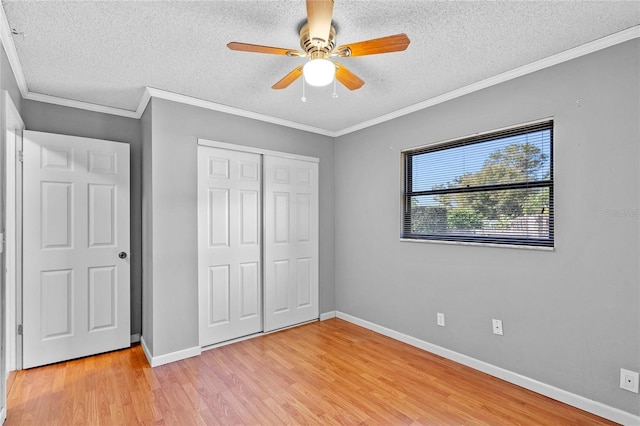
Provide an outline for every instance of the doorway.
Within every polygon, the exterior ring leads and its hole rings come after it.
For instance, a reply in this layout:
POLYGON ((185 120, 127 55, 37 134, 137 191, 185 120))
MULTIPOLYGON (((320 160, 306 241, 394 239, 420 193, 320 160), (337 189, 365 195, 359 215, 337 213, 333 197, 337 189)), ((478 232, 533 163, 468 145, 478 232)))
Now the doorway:
POLYGON ((2 366, 0 376, 2 376, 1 393, 1 407, 0 422, 4 421, 6 414, 6 408, 7 381, 9 372, 21 368, 20 345, 17 325, 21 316, 21 301, 18 284, 21 278, 21 248, 19 243, 21 239, 20 231, 21 227, 21 189, 22 164, 19 159, 22 148, 22 134, 25 126, 17 109, 7 91, 3 91, 4 121, 3 129, 4 183, 3 194, 4 216, 3 232, 4 236, 4 283, 2 295, 2 354, 0 363, 2 366))

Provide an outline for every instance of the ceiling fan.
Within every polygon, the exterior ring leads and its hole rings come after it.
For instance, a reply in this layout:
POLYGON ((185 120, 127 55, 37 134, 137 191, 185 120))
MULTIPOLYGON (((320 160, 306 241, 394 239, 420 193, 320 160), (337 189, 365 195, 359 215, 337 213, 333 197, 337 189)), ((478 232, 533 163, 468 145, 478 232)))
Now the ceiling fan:
POLYGON ((236 42, 231 42, 226 45, 230 50, 280 55, 292 57, 310 57, 308 62, 296 68, 271 87, 276 90, 286 88, 303 75, 306 83, 315 86, 324 86, 330 84, 335 79, 351 90, 356 90, 363 86, 364 82, 340 63, 331 61, 330 58, 335 56, 344 58, 352 56, 361 56, 401 51, 405 50, 411 42, 405 33, 335 47, 336 30, 332 22, 334 0, 306 0, 307 20, 301 27, 299 32, 302 51, 298 50, 236 42))

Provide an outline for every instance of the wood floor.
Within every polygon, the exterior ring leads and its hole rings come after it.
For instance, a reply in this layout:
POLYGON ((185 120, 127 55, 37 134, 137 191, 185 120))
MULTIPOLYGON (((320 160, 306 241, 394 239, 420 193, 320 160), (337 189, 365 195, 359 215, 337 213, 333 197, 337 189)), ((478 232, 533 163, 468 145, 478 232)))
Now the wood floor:
POLYGON ((248 340, 205 352, 201 356, 150 369, 140 346, 120 351, 20 372, 16 374, 9 393, 7 425, 69 425, 164 424, 168 425, 219 424, 276 425, 286 424, 467 425, 561 424, 582 425, 613 424, 608 421, 455 363, 380 335, 338 319, 331 319, 248 340))

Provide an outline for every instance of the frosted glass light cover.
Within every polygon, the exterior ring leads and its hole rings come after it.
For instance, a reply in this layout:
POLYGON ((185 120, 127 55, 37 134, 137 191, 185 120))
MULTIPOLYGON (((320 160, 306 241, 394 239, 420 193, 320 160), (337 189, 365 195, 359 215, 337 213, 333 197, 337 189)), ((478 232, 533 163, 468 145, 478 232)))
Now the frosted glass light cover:
POLYGON ((312 59, 304 65, 303 72, 306 83, 313 86, 325 86, 329 84, 333 81, 335 74, 335 65, 330 61, 326 59, 312 59))

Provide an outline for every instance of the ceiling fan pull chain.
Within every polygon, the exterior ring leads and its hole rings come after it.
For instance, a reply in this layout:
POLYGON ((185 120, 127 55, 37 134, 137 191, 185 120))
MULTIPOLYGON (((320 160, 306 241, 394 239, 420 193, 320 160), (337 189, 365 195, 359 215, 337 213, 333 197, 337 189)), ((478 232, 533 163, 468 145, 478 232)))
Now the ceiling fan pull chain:
POLYGON ((333 82, 333 89, 332 98, 334 98, 334 99, 338 97, 338 95, 336 91, 336 80, 334 77, 333 82))
POLYGON ((305 96, 305 80, 306 79, 302 78, 302 94, 301 101, 306 103, 307 99, 305 96))

